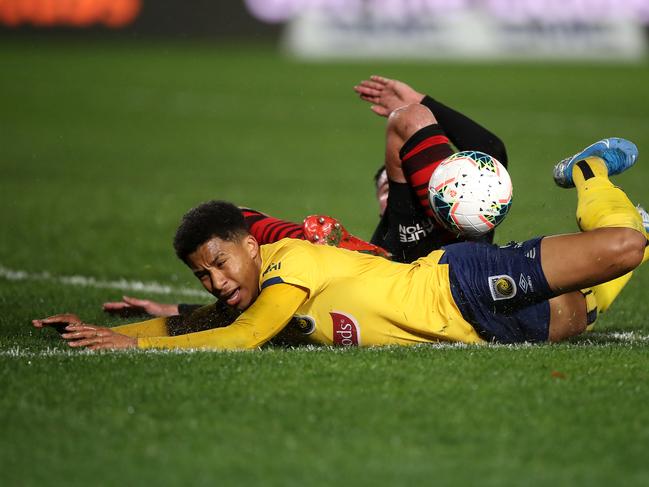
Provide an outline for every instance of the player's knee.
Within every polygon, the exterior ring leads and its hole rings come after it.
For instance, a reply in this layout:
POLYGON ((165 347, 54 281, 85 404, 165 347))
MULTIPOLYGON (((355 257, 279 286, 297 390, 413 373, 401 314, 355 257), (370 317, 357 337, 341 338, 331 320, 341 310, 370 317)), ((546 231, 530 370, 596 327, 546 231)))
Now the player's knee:
POLYGON ((640 265, 643 258, 646 245, 646 239, 644 235, 637 231, 629 228, 619 228, 608 242, 609 250, 613 264, 619 269, 620 275, 626 274, 640 265))
POLYGON ((388 132, 393 132, 403 139, 404 142, 419 130, 429 125, 437 123, 436 119, 430 110, 426 107, 420 104, 411 104, 397 109, 392 112, 388 120, 388 124, 387 128, 388 132))

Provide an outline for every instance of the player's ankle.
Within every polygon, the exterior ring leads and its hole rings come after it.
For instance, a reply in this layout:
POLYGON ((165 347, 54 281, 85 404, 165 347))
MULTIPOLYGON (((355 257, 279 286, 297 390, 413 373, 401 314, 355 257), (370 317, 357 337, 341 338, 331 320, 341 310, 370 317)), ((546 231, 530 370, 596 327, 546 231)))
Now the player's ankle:
POLYGON ((608 180, 608 169, 605 162, 601 157, 592 156, 583 160, 576 162, 573 171, 573 181, 577 187, 586 183, 591 183, 595 180, 602 180, 600 179, 608 180))

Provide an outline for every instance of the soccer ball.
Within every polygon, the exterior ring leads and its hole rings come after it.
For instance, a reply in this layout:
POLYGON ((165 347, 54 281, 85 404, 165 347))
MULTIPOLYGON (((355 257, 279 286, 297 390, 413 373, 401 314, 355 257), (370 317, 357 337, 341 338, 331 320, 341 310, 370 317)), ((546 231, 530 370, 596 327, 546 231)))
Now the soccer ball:
POLYGON ((467 237, 477 237, 485 234, 497 226, 505 217, 509 210, 512 200, 512 184, 509 174, 501 163, 489 155, 478 151, 462 151, 454 154, 442 161, 432 174, 429 184, 429 201, 437 220, 451 232, 467 237))

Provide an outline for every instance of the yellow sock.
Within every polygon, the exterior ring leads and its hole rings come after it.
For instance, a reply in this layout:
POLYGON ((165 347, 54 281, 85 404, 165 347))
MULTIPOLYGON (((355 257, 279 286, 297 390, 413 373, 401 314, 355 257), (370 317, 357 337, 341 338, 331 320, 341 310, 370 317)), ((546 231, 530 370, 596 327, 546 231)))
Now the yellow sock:
MULTIPOLYGON (((611 183, 608 177, 608 171, 605 163, 600 157, 591 157, 576 163, 573 169, 573 179, 578 193, 577 222, 582 232, 604 227, 618 227, 631 228, 641 232, 647 237, 640 215, 623 191, 611 183)), ((634 272, 630 272, 613 280, 582 291, 586 300, 588 319, 587 330, 592 330, 598 314, 609 309, 611 305, 631 278, 634 272)), ((645 251, 643 262, 649 260, 649 246, 645 251)))
POLYGON ((598 305, 597 297, 591 288, 587 288, 581 290, 586 302, 587 322, 586 331, 592 331, 600 311, 598 305))
POLYGON ((582 232, 604 227, 617 227, 630 228, 642 232, 646 236, 640 215, 623 191, 612 184, 608 177, 608 171, 604 161, 597 157, 591 157, 576 163, 573 169, 573 179, 578 193, 577 222, 582 232))
POLYGON ((597 305, 600 312, 606 312, 622 290, 629 281, 632 276, 633 272, 630 272, 611 281, 594 286, 591 288, 597 300, 597 305))

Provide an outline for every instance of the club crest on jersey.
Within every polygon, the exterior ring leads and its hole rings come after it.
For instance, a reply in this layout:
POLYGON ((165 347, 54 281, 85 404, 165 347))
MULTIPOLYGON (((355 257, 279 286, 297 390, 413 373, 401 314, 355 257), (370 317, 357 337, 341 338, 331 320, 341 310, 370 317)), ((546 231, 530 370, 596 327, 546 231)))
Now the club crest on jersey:
POLYGON ((495 276, 489 276, 489 288, 494 301, 507 299, 511 299, 516 295, 517 289, 514 279, 508 275, 499 275, 495 276))
POLYGON ((360 346, 360 328, 356 320, 352 316, 342 312, 330 312, 333 324, 333 339, 334 345, 347 346, 360 346))
POLYGON ((268 273, 277 270, 281 269, 281 261, 276 263, 271 263, 262 274, 262 277, 266 275, 268 273))
POLYGON ((312 317, 304 315, 295 315, 291 321, 297 328, 299 332, 305 335, 309 335, 313 333, 316 328, 315 321, 312 317))

